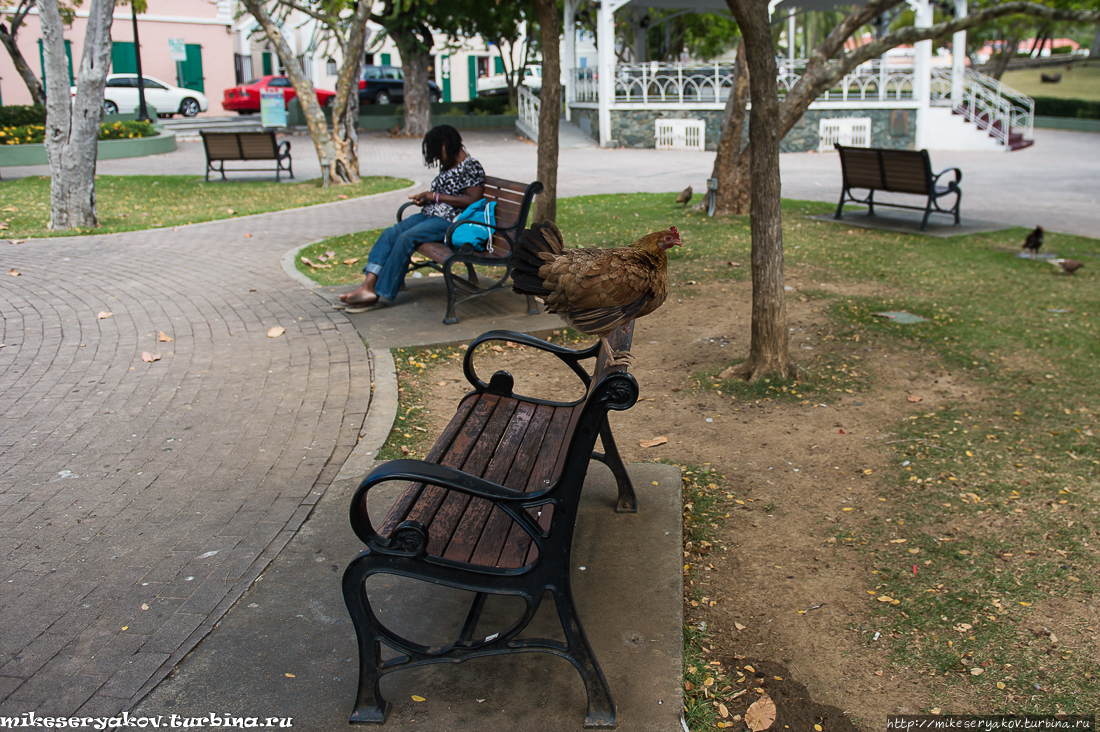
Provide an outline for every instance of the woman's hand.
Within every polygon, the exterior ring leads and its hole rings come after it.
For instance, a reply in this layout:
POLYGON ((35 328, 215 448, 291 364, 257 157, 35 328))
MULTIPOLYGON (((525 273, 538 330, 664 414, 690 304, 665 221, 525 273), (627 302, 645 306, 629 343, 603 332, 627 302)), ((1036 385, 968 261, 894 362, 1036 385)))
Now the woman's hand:
POLYGON ((409 197, 415 205, 424 206, 434 202, 435 194, 429 191, 417 193, 409 197))

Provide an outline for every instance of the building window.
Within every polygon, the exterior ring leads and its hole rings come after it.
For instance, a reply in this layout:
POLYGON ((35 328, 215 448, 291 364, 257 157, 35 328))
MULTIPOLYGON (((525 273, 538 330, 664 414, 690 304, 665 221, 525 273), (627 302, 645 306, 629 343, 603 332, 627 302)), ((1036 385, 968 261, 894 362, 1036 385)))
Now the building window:
POLYGON ((484 78, 489 76, 489 57, 485 56, 477 56, 477 78, 484 78))
POLYGON ((333 58, 328 58, 326 62, 326 74, 330 76, 334 76, 338 75, 338 67, 336 62, 333 58))

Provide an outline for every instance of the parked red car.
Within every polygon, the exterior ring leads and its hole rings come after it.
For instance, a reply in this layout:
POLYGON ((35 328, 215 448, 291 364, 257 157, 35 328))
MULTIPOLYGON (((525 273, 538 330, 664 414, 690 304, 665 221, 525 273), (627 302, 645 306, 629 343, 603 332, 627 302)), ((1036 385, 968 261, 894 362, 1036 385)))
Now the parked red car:
MULTIPOLYGON (((289 79, 285 76, 264 76, 257 79, 251 80, 241 85, 225 90, 222 105, 226 111, 235 111, 242 115, 258 113, 260 109, 261 89, 278 89, 282 91, 286 103, 296 96, 296 92, 289 79)), ((336 94, 332 91, 320 89, 315 89, 319 103, 323 106, 330 105, 336 94)))

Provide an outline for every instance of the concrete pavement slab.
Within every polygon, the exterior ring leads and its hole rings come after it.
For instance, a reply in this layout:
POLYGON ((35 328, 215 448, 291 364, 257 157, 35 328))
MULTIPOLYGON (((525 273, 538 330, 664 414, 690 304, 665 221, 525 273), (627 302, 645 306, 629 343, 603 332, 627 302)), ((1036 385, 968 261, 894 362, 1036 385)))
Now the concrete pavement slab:
MULTIPOLYGON (((293 728, 314 731, 346 728, 357 688, 358 664, 355 635, 342 600, 342 570, 363 547, 348 525, 347 509, 358 480, 334 483, 297 535, 257 583, 198 649, 133 711, 145 716, 230 714, 261 717, 293 717, 293 728)), ((659 463, 628 466, 639 496, 638 514, 615 514, 616 489, 609 470, 594 463, 586 482, 574 545, 572 582, 580 616, 616 700, 620 730, 670 732, 680 728, 682 648, 680 469, 659 463)), ((447 732, 458 730, 557 732, 582 727, 586 699, 578 673, 565 659, 534 653, 506 658, 497 657, 398 672, 384 677, 381 689, 394 708, 384 729, 447 732)), ((460 622, 466 593, 395 578, 381 578, 369 591, 389 603, 385 617, 403 630, 422 634, 437 632, 439 622, 460 622)), ((399 492, 399 487, 384 486, 375 492, 371 512, 381 515, 399 492)), ((556 638, 551 621, 537 629, 556 638)), ((492 610, 480 626, 492 633, 492 610)), ((498 619, 508 616, 505 608, 497 607, 498 619)))

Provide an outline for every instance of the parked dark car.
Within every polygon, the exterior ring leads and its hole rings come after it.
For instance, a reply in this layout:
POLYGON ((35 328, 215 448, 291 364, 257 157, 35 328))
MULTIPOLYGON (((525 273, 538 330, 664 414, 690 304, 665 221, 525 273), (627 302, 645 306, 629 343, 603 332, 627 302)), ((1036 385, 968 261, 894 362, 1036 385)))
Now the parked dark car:
MULTIPOLYGON (((398 104, 403 102, 404 94, 404 79, 403 70, 399 67, 384 65, 366 65, 361 75, 359 96, 361 105, 366 103, 375 104, 398 104)), ((428 91, 431 103, 441 101, 442 94, 437 84, 433 81, 428 81, 428 91)))

